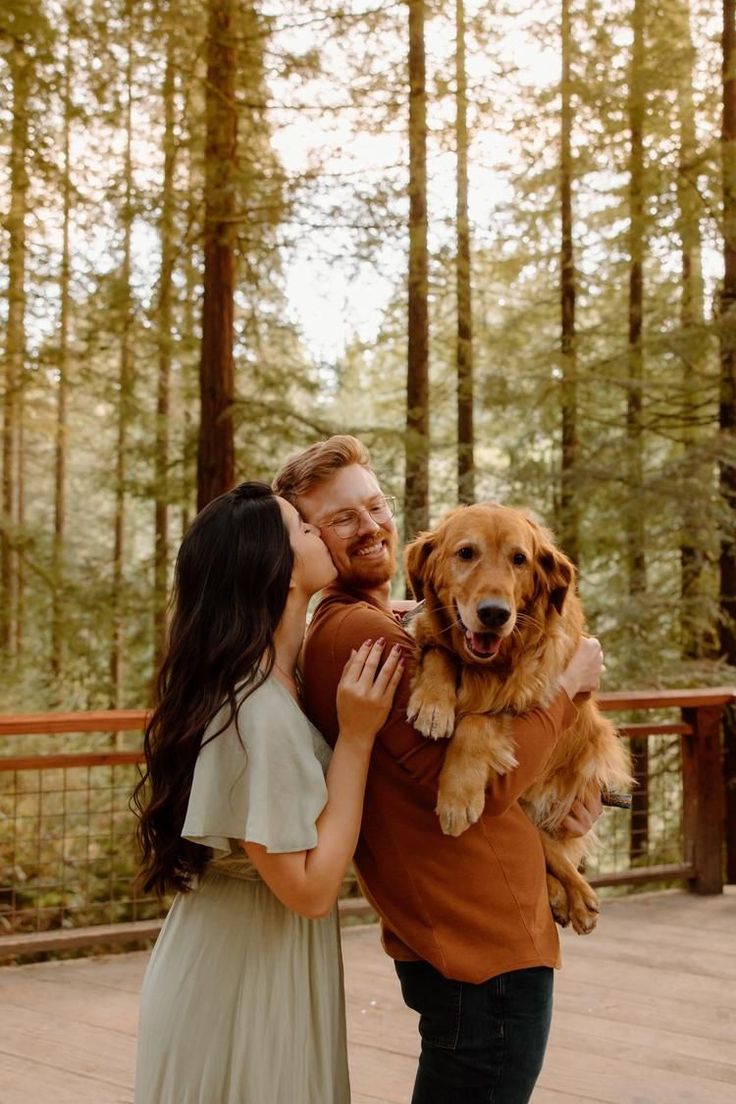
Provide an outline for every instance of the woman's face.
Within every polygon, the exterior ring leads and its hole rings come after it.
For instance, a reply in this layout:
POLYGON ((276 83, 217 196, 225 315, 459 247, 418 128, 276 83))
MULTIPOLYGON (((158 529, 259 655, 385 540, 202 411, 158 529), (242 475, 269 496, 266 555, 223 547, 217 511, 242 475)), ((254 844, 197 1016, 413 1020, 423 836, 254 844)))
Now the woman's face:
POLYGON ((318 528, 304 521, 298 512, 289 502, 279 497, 278 501, 294 555, 293 582, 305 595, 310 596, 326 586, 337 577, 337 571, 318 528))

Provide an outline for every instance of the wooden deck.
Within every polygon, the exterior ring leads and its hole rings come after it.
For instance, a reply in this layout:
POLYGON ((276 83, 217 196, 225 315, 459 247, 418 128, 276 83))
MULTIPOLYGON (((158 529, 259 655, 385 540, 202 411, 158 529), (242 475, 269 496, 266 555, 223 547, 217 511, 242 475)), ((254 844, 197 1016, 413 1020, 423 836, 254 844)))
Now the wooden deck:
MULTIPOLYGON (((599 932, 586 939, 563 933, 565 968, 557 975, 554 1026, 545 1066, 533 1104, 573 1104, 584 1101, 611 1104, 733 1104, 736 1100, 736 887, 729 887, 723 896, 699 897, 671 891, 606 902, 599 932)), ((0 969, 0 1104, 131 1104, 138 990, 147 955, 136 953, 0 969)), ((348 928, 344 936, 353 1104, 409 1104, 417 1047, 415 1016, 403 1006, 393 970, 380 948, 375 927, 348 928)))

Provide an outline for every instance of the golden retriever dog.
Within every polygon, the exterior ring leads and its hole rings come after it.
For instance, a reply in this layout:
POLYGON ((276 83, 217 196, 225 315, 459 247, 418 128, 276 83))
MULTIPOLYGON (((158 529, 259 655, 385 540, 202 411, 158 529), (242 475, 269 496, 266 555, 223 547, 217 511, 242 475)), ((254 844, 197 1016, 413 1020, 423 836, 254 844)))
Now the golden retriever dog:
MULTIPOLYGON (((427 738, 451 738, 439 782, 437 810, 444 833, 458 836, 479 818, 484 805, 486 786, 493 772, 504 774, 516 766, 510 716, 550 703, 559 689, 559 678, 576 650, 584 628, 584 614, 575 590, 575 566, 554 544, 551 534, 520 510, 491 503, 459 507, 449 512, 432 532, 423 533, 405 549, 406 571, 416 598, 424 603, 408 624, 416 643, 416 663, 406 715, 427 738)), ((574 801, 592 785, 611 791, 631 785, 629 758, 611 723, 601 714, 589 694, 576 698, 577 718, 558 741, 542 773, 520 800, 527 814, 541 832, 547 866, 550 901, 556 919, 583 934, 594 930, 599 909, 597 896, 577 869, 595 841, 592 832, 581 838, 558 838, 558 830, 574 801)))

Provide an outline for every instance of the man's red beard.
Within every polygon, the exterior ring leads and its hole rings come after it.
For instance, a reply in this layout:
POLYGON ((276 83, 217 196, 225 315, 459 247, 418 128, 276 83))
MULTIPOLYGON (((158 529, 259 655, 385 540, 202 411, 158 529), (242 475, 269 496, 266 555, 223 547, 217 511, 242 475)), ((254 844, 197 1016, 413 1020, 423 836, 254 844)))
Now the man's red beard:
POLYGON ((370 537, 351 542, 347 551, 350 558, 350 566, 345 572, 341 572, 341 577, 344 582, 355 587, 366 588, 379 586, 391 580, 396 570, 397 545, 398 541, 397 534, 390 530, 382 530, 370 537), (362 548, 369 547, 378 541, 384 542, 386 555, 378 561, 364 560, 354 554, 362 548))

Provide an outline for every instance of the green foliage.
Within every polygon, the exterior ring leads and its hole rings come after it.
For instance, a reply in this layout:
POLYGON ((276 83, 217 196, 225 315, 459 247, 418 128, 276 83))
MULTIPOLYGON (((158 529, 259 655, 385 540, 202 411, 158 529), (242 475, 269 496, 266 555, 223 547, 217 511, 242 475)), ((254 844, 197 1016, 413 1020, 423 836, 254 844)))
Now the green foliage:
MULTIPOLYGON (((21 40, 34 62, 29 129, 21 457, 12 474, 15 507, 2 526, 19 564, 22 625, 4 660, 0 708, 99 707, 109 702, 118 413, 127 411, 123 588, 124 705, 148 701, 154 650, 152 617, 159 360, 164 348, 171 358, 166 468, 169 564, 194 509, 202 271, 205 9, 195 2, 76 0, 59 15, 40 0, 35 5, 6 3, 0 22, 0 87, 12 92, 9 43, 21 40), (55 542, 63 195, 70 187, 70 295, 66 363, 69 411, 64 433, 66 509, 61 556, 55 542), (173 59, 173 268, 161 271, 165 105, 163 95, 167 50, 173 59), (62 607, 63 672, 54 676, 52 609, 55 594, 62 607), (128 341, 133 367, 126 394, 120 394, 121 350, 128 341), (125 167, 125 134, 130 64, 132 172, 125 167), (160 291, 171 280, 171 330, 163 330, 160 291), (131 230, 132 268, 128 281, 123 255, 125 225, 131 230), (63 156, 64 124, 71 129, 71 163, 67 174, 63 156)), ((718 621, 718 540, 729 525, 717 488, 718 462, 734 452, 719 434, 716 296, 721 242, 718 148, 720 59, 717 21, 705 0, 668 0, 648 11, 646 28, 645 217, 642 485, 632 488, 627 470, 631 446, 626 430, 629 249, 627 101, 630 77, 630 4, 582 0, 572 5, 573 51, 574 240, 576 275, 579 456, 574 480, 581 509, 580 576, 591 627, 605 639, 610 680, 627 686, 729 680, 712 647, 718 621), (683 316, 682 237, 689 230, 698 232, 703 274, 695 316, 683 316), (626 567, 627 524, 644 515, 647 590, 631 598, 626 567), (681 548, 693 539, 703 562, 696 595, 682 597, 681 548), (686 613, 707 645, 699 658, 686 658, 686 613), (688 112, 695 137, 683 156, 688 112)), ((238 477, 269 478, 283 456, 334 431, 352 431, 366 439, 387 490, 400 496, 403 486, 406 366, 406 11, 403 5, 301 3, 238 6, 238 264, 235 428, 238 477), (323 304, 337 335, 326 353, 316 346, 304 307, 305 271, 312 296, 324 282, 323 304), (374 300, 370 323, 361 311, 374 300)), ((555 528, 560 517, 559 98, 559 8, 510 2, 500 5, 467 4, 477 495, 525 505, 555 528)), ((455 503, 456 474, 453 12, 433 4, 428 13, 431 390, 431 517, 455 503)), ((11 96, 0 102, 0 157, 7 159, 13 122, 11 96)), ((7 236, 0 238, 0 284, 6 288, 7 236)))

